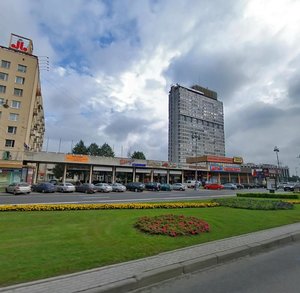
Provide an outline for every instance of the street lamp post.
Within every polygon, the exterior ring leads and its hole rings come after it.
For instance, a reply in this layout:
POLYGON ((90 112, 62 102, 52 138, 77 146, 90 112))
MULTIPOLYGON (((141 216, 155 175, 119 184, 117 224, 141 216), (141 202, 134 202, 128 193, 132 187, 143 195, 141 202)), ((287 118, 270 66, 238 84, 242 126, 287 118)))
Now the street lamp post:
POLYGON ((274 152, 276 152, 277 162, 277 169, 276 173, 275 188, 277 189, 279 173, 279 156, 278 158, 279 149, 276 145, 274 148, 274 152))
POLYGON ((195 140, 196 144, 195 156, 196 158, 196 167, 195 176, 195 180, 198 181, 198 169, 197 156, 198 152, 197 154, 197 143, 199 139, 200 141, 200 135, 195 133, 192 134, 192 139, 195 140))

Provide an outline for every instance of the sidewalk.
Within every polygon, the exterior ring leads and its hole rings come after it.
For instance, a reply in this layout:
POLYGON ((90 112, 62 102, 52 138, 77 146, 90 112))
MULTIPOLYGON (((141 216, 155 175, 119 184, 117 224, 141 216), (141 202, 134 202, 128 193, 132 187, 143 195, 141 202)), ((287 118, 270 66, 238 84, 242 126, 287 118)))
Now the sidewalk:
POLYGON ((221 240, 211 242, 177 250, 138 260, 81 272, 12 286, 0 288, 0 292, 29 293, 63 293, 84 292, 88 293, 105 292, 114 292, 118 293, 125 292, 151 285, 152 284, 184 274, 186 274, 248 255, 252 255, 261 252, 286 244, 293 241, 300 241, 300 223, 293 224, 221 240))

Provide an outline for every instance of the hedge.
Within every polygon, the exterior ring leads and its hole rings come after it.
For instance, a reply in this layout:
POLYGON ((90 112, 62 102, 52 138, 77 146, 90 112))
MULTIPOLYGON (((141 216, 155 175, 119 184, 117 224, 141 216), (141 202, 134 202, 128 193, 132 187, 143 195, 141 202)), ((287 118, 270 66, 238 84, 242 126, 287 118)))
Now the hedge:
POLYGON ((298 199, 298 195, 297 194, 287 193, 251 193, 237 193, 237 197, 258 198, 267 198, 284 199, 298 199))

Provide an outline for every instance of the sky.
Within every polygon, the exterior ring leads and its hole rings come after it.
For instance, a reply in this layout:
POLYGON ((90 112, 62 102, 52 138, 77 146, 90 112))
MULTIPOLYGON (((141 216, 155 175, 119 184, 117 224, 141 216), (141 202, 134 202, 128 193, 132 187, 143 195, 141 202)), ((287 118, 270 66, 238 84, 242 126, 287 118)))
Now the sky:
POLYGON ((187 87, 198 84, 218 92, 218 98, 224 104, 225 144, 226 157, 241 156, 246 163, 264 163, 277 164, 275 146, 279 148, 279 164, 289 166, 291 174, 300 174, 300 137, 299 133, 300 117, 300 1, 292 0, 100 0, 1 0, 0 5, 1 24, 0 29, 0 45, 8 46, 10 34, 14 33, 33 40, 35 55, 39 56, 46 127, 44 151, 69 152, 81 138, 87 146, 92 143, 102 144, 107 143, 112 147, 116 155, 124 157, 135 151, 142 151, 147 159, 168 160, 168 93, 172 84, 179 84, 187 87))

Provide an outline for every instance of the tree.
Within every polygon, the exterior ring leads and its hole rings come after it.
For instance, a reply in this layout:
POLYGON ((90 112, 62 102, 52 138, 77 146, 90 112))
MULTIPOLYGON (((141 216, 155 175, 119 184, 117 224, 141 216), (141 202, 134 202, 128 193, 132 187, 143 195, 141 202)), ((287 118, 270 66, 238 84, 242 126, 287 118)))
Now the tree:
POLYGON ((75 146, 72 150, 72 153, 75 154, 82 154, 86 155, 88 154, 88 150, 86 146, 85 146, 83 141, 81 139, 75 146))
POLYGON ((100 150, 99 146, 95 143, 91 143, 89 147, 87 148, 88 152, 89 155, 94 156, 100 156, 100 150))
POLYGON ((143 152, 139 151, 134 151, 132 155, 131 156, 132 159, 137 159, 146 160, 146 158, 143 152))
POLYGON ((56 179, 57 177, 58 179, 62 177, 63 177, 64 171, 64 165, 62 164, 56 164, 52 170, 53 173, 56 179))
POLYGON ((109 157, 114 157, 115 155, 111 147, 106 143, 105 143, 100 147, 99 154, 100 156, 109 157))

